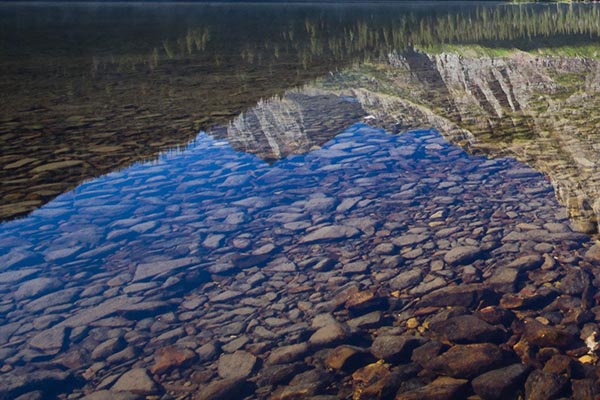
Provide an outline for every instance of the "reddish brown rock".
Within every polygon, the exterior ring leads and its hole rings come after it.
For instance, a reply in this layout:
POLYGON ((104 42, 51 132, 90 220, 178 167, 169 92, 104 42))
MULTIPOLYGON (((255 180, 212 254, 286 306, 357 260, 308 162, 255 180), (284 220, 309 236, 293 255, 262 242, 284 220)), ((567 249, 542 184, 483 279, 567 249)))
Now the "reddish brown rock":
POLYGON ((597 396, 600 391, 597 384, 591 379, 582 379, 578 380, 571 380, 572 396, 572 400, 585 400, 597 398, 597 396))
POLYGON ((430 329, 448 341, 461 344, 470 343, 490 342, 499 343, 505 338, 506 334, 503 328, 491 325, 484 321, 472 315, 461 315, 431 324, 430 329))
POLYGON ((581 344, 576 335, 564 329, 551 326, 544 325, 537 321, 531 319, 526 321, 523 337, 528 343, 543 347, 571 348, 576 347, 581 344))
POLYGON ((426 368, 434 372, 444 374, 456 378, 471 378, 489 370, 500 367, 503 361, 503 355, 498 346, 488 343, 479 343, 481 344, 457 345, 452 347, 446 352, 436 357, 427 364, 426 368))
POLYGON ((468 307, 473 306, 484 300, 494 297, 493 293, 483 284, 470 284, 464 285, 445 287, 433 291, 424 296, 418 304, 418 307, 439 306, 437 307, 454 306, 461 306, 468 307))
POLYGON ((367 291, 362 291, 351 294, 348 299, 345 303, 345 308, 353 314, 358 315, 366 313, 386 306, 386 299, 378 294, 375 290, 365 290, 367 291))
POLYGON ((439 377, 428 385, 414 390, 398 394, 395 400, 451 400, 459 398, 461 394, 466 388, 468 381, 464 379, 456 379, 448 377, 439 377))
POLYGON ((500 306, 507 309, 542 308, 551 302, 559 294, 556 290, 545 287, 539 287, 526 292, 524 291, 517 294, 508 293, 503 296, 500 301, 500 306))
POLYGON ((494 306, 489 306, 483 308, 476 313, 477 316, 490 324, 495 325, 499 324, 507 326, 515 319, 515 314, 511 311, 500 307, 494 306))
POLYGON ((192 350, 175 346, 167 346, 156 351, 155 356, 155 364, 150 369, 151 374, 162 374, 178 368, 184 368, 192 364, 197 359, 197 355, 192 350))
POLYGON ((326 362, 327 367, 336 370, 341 370, 352 371, 375 360, 372 355, 362 348, 346 345, 336 347, 326 358, 326 362))
POLYGON ((353 384, 356 385, 367 386, 371 385, 385 377, 390 374, 389 368, 382 362, 378 362, 369 364, 357 370, 352 374, 353 384))
POLYGON ((571 376, 573 370, 576 366, 576 361, 572 358, 566 355, 560 354, 556 354, 549 359, 545 364, 543 370, 545 372, 553 373, 566 376, 568 377, 571 376))
POLYGON ((549 400, 558 398, 564 391, 567 383, 567 379, 557 374, 545 372, 540 370, 534 370, 529 376, 525 384, 525 398, 529 400, 549 400))

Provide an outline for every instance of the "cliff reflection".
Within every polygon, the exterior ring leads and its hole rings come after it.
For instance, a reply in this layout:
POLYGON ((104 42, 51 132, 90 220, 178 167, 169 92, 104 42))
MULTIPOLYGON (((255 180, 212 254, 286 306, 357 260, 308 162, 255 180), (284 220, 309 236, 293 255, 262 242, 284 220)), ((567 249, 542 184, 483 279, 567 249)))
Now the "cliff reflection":
MULTIPOLYGON (((505 51, 500 55, 487 48, 457 47, 451 52, 433 53, 412 49, 399 53, 391 52, 386 62, 369 63, 343 71, 315 84, 321 97, 326 93, 354 98, 368 115, 366 121, 394 132, 415 128, 436 128, 450 141, 474 153, 483 153, 492 157, 515 157, 547 175, 553 184, 559 201, 566 206, 576 228, 589 233, 597 231, 600 214, 600 135, 600 104, 598 98, 600 87, 600 59, 559 55, 571 49, 554 49, 551 54, 532 54, 517 50, 505 51)), ((272 133, 281 132, 281 136, 273 135, 268 142, 253 136, 265 148, 273 148, 273 142, 287 143, 286 130, 271 129, 272 133)), ((247 137, 254 127, 249 126, 246 131, 231 131, 235 137, 247 137)), ((261 154, 255 142, 252 147, 244 150, 261 154)), ((315 93, 315 87, 309 87, 304 94, 315 93)))
MULTIPOLYGON (((256 110, 235 118, 260 100, 283 95, 287 89, 302 86, 335 70, 345 71, 331 79, 334 86, 345 80, 345 87, 356 86, 354 97, 361 98, 365 108, 376 111, 369 101, 388 104, 383 95, 414 100, 404 105, 417 114, 452 122, 457 137, 484 136, 486 131, 495 138, 499 153, 512 153, 499 144, 500 137, 530 140, 541 135, 536 119, 522 108, 542 107, 542 102, 525 102, 520 93, 505 92, 502 68, 471 67, 468 78, 485 82, 485 74, 499 75, 487 85, 471 85, 459 93, 450 80, 462 65, 450 57, 443 66, 442 54, 451 54, 453 46, 482 45, 496 59, 513 48, 529 51, 576 43, 579 47, 568 51, 594 58, 599 31, 600 7, 593 5, 503 5, 472 3, 429 6, 391 4, 369 5, 179 5, 175 7, 120 5, 4 5, 0 10, 2 57, 0 63, 2 100, 0 174, 3 183, 0 195, 0 220, 23 215, 83 181, 139 161, 156 158, 159 152, 184 145, 194 138, 199 129, 231 124, 227 135, 242 148, 261 148, 244 137, 239 127, 258 126, 256 110), (383 73, 386 90, 369 86, 383 73), (369 83, 352 81, 359 76, 368 77, 369 83), (409 50, 414 46, 426 52, 409 50)), ((272 159, 319 144, 338 127, 335 123, 326 128, 313 121, 290 133, 286 143, 264 158, 272 159)), ((570 73, 559 68, 557 74, 534 82, 548 98, 568 96, 560 81, 570 73)), ((326 92, 319 104, 350 121, 357 116, 356 105, 340 102, 326 92)), ((394 122, 397 129, 410 123, 408 114, 394 122)), ((312 114, 308 102, 296 116, 312 114)), ((263 134, 276 127, 264 124, 263 134)), ((528 96, 538 95, 531 87, 528 96)), ((295 103, 297 96, 285 95, 295 103)), ((474 54, 470 60, 484 59, 474 54)))

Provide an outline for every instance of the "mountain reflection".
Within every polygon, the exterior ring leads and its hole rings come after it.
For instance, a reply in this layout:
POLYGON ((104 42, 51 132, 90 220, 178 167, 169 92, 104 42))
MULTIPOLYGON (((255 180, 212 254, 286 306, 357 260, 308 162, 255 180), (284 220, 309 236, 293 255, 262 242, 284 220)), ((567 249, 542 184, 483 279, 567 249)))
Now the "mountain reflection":
POLYGON ((430 6, 391 4, 369 5, 179 5, 171 7, 160 5, 3 5, 0 11, 2 55, 0 67, 3 98, 0 134, 3 149, 0 158, 0 219, 9 219, 27 213, 83 181, 155 156, 160 152, 187 144, 201 128, 213 128, 216 135, 227 136, 234 147, 273 160, 320 145, 344 126, 369 113, 395 132, 407 127, 433 125, 454 140, 493 155, 513 155, 550 174, 557 185, 559 196, 585 222, 600 208, 594 201, 594 157, 593 130, 597 128, 593 92, 598 86, 597 66, 600 8, 595 5, 503 5, 480 3, 458 3, 430 6), (286 92, 324 76, 309 92, 286 92), (569 179, 579 175, 578 184, 569 179))
MULTIPOLYGON (((600 59, 526 53, 518 50, 507 51, 500 56, 485 48, 456 47, 452 52, 430 53, 413 49, 400 53, 390 53, 387 62, 365 63, 318 82, 303 91, 304 97, 316 92, 318 98, 329 95, 356 99, 370 123, 394 132, 415 128, 435 127, 448 140, 474 153, 483 153, 492 157, 510 156, 528 164, 547 175, 553 183, 559 201, 566 206, 576 227, 584 232, 596 232, 600 213, 600 162, 598 156, 600 140, 597 134, 600 124, 598 96, 600 89, 600 59)), ((271 128, 269 140, 254 134, 252 145, 240 149, 264 156, 271 150, 289 143, 288 129, 271 128)), ((244 129, 229 130, 232 144, 263 129, 248 124, 244 129)), ((281 109, 289 100, 271 100, 269 110, 281 109)), ((270 117, 282 124, 286 121, 285 113, 270 113, 270 117)), ((252 112, 264 113, 263 107, 259 106, 252 112)), ((270 127, 278 126, 278 122, 271 122, 270 127)))

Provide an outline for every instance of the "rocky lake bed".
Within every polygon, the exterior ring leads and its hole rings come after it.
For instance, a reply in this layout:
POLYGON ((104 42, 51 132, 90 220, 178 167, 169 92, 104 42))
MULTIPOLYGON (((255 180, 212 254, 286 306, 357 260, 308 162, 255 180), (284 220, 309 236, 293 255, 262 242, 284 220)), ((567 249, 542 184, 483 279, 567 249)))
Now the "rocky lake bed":
POLYGON ((234 151, 227 142, 202 134, 185 151, 166 153, 157 161, 134 166, 85 183, 32 213, 28 218, 4 223, 0 239, 0 396, 5 399, 284 399, 513 399, 594 398, 598 392, 599 273, 600 247, 589 235, 574 232, 546 177, 513 159, 471 156, 433 130, 415 130, 396 135, 356 122, 322 147, 269 164, 252 155, 234 151))
POLYGON ((461 2, 288 3, 118 2, 15 2, 1 5, 0 91, 4 94, 0 122, 0 400, 171 400, 336 400, 493 400, 600 399, 600 243, 597 236, 600 217, 600 116, 600 5, 579 3, 461 2))

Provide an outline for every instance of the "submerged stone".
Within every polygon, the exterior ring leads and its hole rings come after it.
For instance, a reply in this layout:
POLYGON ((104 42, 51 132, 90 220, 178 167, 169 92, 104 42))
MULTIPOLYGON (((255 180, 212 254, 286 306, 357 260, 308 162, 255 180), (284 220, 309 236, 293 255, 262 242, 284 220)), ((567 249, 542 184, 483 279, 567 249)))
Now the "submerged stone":
POLYGON ((449 377, 439 377, 431 383, 420 388, 401 393, 396 396, 396 400, 451 400, 460 398, 461 393, 465 390, 469 380, 463 379, 457 379, 449 377))
POLYGON ((489 370, 500 367, 504 359, 502 352, 498 346, 488 343, 481 343, 479 344, 457 345, 452 347, 447 351, 436 357, 427 364, 426 368, 438 373, 442 373, 455 378, 471 378, 489 370))
POLYGON ((124 373, 115 383, 111 388, 111 391, 122 392, 129 392, 141 395, 149 395, 156 394, 160 391, 159 387, 148 374, 147 370, 143 368, 136 368, 124 373))
POLYGON ((471 246, 460 246, 454 248, 447 252, 444 256, 444 261, 451 265, 461 265, 468 264, 477 259, 483 253, 479 247, 471 246))
POLYGON ((308 234, 301 239, 299 243, 311 244, 326 241, 331 241, 343 239, 347 239, 352 238, 359 235, 360 231, 356 228, 348 226, 340 225, 332 225, 320 228, 308 234))
POLYGON ((483 374, 475 378, 472 382, 472 386, 475 393, 485 400, 501 400, 516 397, 517 392, 522 386, 530 368, 522 364, 514 364, 507 367, 490 371, 483 374))
POLYGON ((243 379, 248 377, 252 372, 258 359, 253 355, 247 352, 238 350, 231 354, 224 354, 219 358, 218 369, 219 376, 224 379, 243 379))

